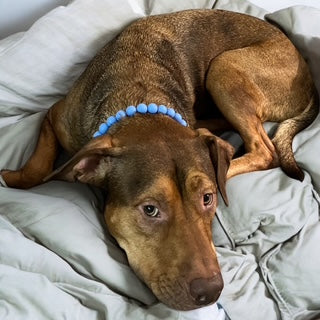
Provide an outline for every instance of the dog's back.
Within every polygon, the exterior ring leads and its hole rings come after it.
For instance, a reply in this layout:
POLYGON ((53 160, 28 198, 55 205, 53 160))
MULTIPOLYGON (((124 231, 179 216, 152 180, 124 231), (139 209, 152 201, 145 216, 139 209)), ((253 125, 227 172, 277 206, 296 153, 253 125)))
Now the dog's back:
POLYGON ((264 41, 269 38, 280 38, 287 43, 288 47, 293 46, 277 28, 259 19, 245 15, 226 11, 214 10, 188 10, 171 14, 147 17, 134 22, 117 37, 103 48, 93 60, 68 95, 66 103, 68 107, 68 119, 74 119, 74 125, 70 134, 78 135, 74 140, 80 143, 76 148, 78 149, 85 143, 90 140, 94 131, 98 125, 119 109, 145 101, 149 101, 174 107, 188 118, 189 124, 193 125, 195 120, 194 115, 205 115, 204 102, 206 95, 205 78, 210 62, 217 56, 225 51, 248 46, 264 41))

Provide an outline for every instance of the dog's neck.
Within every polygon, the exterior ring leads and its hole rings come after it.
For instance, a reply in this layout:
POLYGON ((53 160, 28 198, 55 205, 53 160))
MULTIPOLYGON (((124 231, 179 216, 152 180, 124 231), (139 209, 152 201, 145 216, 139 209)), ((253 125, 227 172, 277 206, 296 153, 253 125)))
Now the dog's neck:
POLYGON ((154 103, 147 104, 141 103, 136 106, 131 105, 126 108, 126 110, 120 110, 114 115, 108 117, 106 121, 101 124, 98 129, 93 136, 95 138, 100 136, 106 134, 113 125, 119 122, 124 118, 129 117, 133 117, 137 114, 149 114, 154 115, 158 114, 170 117, 171 118, 176 121, 183 126, 185 127, 189 126, 180 113, 176 112, 173 108, 168 108, 163 105, 158 105, 154 103))

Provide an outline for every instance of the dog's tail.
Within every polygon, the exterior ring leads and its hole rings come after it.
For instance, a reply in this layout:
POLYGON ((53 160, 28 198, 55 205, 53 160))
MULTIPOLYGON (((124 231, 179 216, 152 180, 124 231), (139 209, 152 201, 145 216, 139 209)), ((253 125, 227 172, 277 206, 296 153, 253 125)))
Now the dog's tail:
POLYGON ((279 126, 272 141, 273 141, 275 147, 278 154, 280 165, 285 173, 289 176, 298 180, 303 181, 304 177, 304 174, 297 164, 295 160, 292 148, 292 142, 295 135, 308 126, 312 123, 317 116, 319 112, 319 99, 316 90, 309 103, 303 112, 293 118, 288 119, 282 122, 279 126))

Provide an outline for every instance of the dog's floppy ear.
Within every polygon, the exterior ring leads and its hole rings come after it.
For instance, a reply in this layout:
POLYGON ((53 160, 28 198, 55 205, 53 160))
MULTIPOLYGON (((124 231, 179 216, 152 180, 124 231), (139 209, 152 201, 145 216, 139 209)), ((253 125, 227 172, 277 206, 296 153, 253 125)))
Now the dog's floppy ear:
POLYGON ((197 129, 200 136, 204 138, 208 146, 210 153, 211 159, 213 163, 215 171, 217 182, 218 188, 225 203, 228 207, 228 200, 226 192, 226 188, 227 172, 229 168, 230 164, 232 158, 234 153, 234 149, 229 143, 218 137, 214 135, 208 130, 204 128, 197 129))
POLYGON ((44 181, 53 180, 61 180, 73 182, 78 181, 96 186, 100 186, 104 180, 109 164, 110 157, 114 157, 119 155, 124 148, 112 146, 112 139, 110 135, 105 135, 92 140, 63 165, 54 171, 44 179, 44 181))

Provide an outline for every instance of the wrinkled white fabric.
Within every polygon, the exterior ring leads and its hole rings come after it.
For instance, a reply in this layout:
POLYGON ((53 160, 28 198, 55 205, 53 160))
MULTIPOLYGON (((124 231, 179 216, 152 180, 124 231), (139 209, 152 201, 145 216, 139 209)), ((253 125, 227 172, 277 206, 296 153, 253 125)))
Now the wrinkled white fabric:
MULTIPOLYGON (((7 189, 0 181, 0 319, 15 320, 82 319, 86 320, 109 319, 223 320, 224 312, 215 305, 188 312, 173 311, 157 301, 148 288, 137 278, 128 265, 125 256, 105 229, 101 213, 102 201, 100 192, 82 184, 53 181, 28 190, 7 189)), ((303 183, 290 179, 279 169, 240 175, 228 181, 227 188, 230 205, 226 208, 221 199, 212 228, 225 283, 225 287, 219 301, 232 319, 274 320, 278 319, 303 320, 320 318, 320 290, 319 273, 320 257, 318 250, 320 237, 319 218, 320 162, 320 117, 294 139, 295 156, 307 175, 303 183)), ((228 0, 209 1, 203 0, 157 1, 127 0, 118 2, 111 0, 75 0, 69 6, 57 8, 39 20, 26 32, 12 36, 0 42, 0 168, 17 169, 27 160, 35 146, 44 112, 57 100, 66 93, 97 51, 131 21, 146 15, 192 8, 217 8, 245 12, 262 18, 266 12, 246 1, 228 0)), ((316 82, 319 87, 319 11, 310 7, 288 8, 267 16, 269 19, 281 25, 304 55, 311 67, 316 82)))

